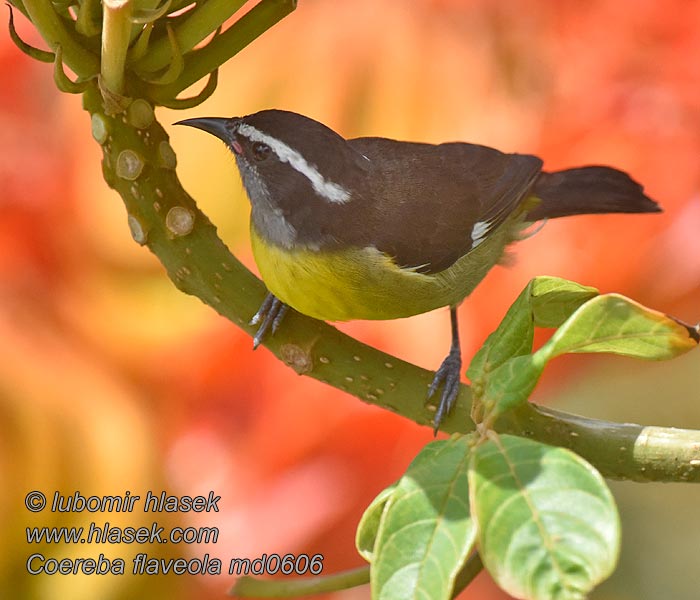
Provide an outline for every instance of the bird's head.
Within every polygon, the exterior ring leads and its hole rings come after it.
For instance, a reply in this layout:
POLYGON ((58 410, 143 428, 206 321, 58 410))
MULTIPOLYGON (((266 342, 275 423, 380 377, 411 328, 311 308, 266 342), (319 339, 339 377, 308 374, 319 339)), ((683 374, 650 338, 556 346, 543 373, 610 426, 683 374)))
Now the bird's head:
POLYGON ((223 140, 235 156, 246 189, 253 205, 266 203, 285 212, 299 210, 321 204, 340 205, 350 202, 358 184, 358 177, 366 167, 367 160, 350 147, 345 139, 323 124, 297 113, 280 110, 265 110, 248 116, 228 118, 210 117, 187 119, 176 123, 201 129, 223 140))

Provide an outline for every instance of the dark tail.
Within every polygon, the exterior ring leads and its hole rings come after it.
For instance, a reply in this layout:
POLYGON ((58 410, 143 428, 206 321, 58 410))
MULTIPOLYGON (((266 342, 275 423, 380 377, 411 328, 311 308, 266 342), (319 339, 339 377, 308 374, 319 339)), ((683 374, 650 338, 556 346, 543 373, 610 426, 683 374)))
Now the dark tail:
POLYGON ((532 193, 542 202, 528 213, 527 220, 533 221, 579 214, 610 213, 646 213, 661 212, 661 206, 644 194, 643 187, 624 172, 606 166, 590 166, 549 173, 543 172, 536 181, 532 193))

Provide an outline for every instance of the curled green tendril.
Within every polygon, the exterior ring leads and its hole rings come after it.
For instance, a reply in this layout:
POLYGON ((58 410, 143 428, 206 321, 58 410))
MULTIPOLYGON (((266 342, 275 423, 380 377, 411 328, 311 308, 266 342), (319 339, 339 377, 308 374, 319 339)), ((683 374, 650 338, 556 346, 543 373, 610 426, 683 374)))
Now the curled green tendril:
POLYGON ((173 0, 166 0, 166 2, 159 7, 152 9, 142 9, 134 11, 131 18, 132 23, 137 24, 146 24, 155 22, 158 19, 164 16, 169 10, 173 0))
POLYGON ((175 34, 169 23, 166 28, 171 50, 172 58, 170 64, 163 74, 157 77, 153 78, 146 76, 140 76, 143 80, 156 85, 167 85, 176 81, 180 76, 184 69, 184 58, 181 51, 175 34))
POLYGON ((99 35, 101 31, 101 8, 98 0, 83 0, 78 7, 75 27, 77 32, 87 37, 93 37, 99 35))
POLYGON ((6 3, 20 11, 25 17, 29 18, 27 10, 25 6, 24 5, 23 0, 9 0, 6 3))
POLYGON ((218 82, 218 69, 210 73, 209 78, 205 86, 200 93, 195 96, 189 98, 160 100, 158 103, 163 106, 174 109, 184 109, 191 108, 200 104, 210 97, 216 89, 218 82))
POLYGON ((8 27, 10 37, 17 47, 25 54, 39 61, 49 63, 53 63, 55 59, 55 54, 51 52, 39 49, 32 46, 23 41, 19 36, 14 26, 14 15, 12 5, 8 4, 8 6, 10 13, 8 27))
POLYGON ((90 80, 79 81, 81 80, 72 81, 66 74, 63 67, 62 52, 62 48, 59 43, 56 47, 53 76, 56 85, 60 91, 73 94, 79 94, 84 92, 90 84, 90 80))
POLYGON ((66 11, 77 2, 73 0, 52 0, 52 3, 55 9, 61 11, 66 11))
POLYGON ((173 0, 172 5, 172 12, 180 11, 183 9, 188 8, 188 11, 194 9, 197 5, 201 3, 201 0, 173 0))
POLYGON ((132 63, 143 57, 148 51, 151 34, 154 28, 154 23, 151 22, 146 24, 145 26, 130 49, 128 54, 127 63, 132 63))

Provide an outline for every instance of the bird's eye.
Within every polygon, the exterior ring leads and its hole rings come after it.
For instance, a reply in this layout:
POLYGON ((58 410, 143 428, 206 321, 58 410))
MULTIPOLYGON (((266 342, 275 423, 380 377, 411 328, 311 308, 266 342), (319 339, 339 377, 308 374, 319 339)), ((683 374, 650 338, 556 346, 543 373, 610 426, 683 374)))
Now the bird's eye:
POLYGON ((260 142, 255 142, 252 147, 252 151, 254 158, 258 161, 262 161, 266 159, 269 155, 271 150, 267 144, 260 142))

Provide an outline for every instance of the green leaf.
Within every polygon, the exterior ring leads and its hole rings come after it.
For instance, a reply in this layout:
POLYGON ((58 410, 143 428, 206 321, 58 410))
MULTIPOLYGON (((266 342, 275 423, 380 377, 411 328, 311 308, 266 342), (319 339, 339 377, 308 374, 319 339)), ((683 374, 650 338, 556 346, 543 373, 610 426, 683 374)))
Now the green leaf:
POLYGON ((509 309, 499 326, 487 339, 472 360, 466 374, 477 388, 479 383, 488 373, 501 365, 514 356, 526 354, 531 351, 534 333, 534 326, 530 308, 530 294, 532 286, 532 280, 521 293, 509 309))
POLYGON ((375 543, 378 529, 384 512, 388 502, 396 489, 397 483, 395 483, 381 491, 363 513, 356 532, 356 547, 360 555, 369 562, 373 561, 375 543))
POLYGON ((531 600, 576 600, 585 598, 592 588, 611 574, 618 560, 620 537, 619 518, 613 497, 599 473, 589 464, 571 451, 508 435, 494 437, 472 451, 469 475, 472 511, 477 524, 480 553, 483 563, 500 587, 516 598, 531 600))
POLYGON ((527 401, 535 387, 544 368, 544 362, 540 360, 535 360, 535 356, 531 354, 517 356, 509 360, 490 373, 484 384, 482 403, 485 410, 484 419, 489 424, 496 418, 507 411, 527 401))
POLYGON ((535 326, 546 327, 558 327, 585 302, 599 293, 595 288, 584 286, 577 283, 553 277, 542 276, 532 279, 509 309, 506 315, 496 331, 490 335, 470 364, 467 374, 473 383, 477 383, 491 371, 497 368, 513 357, 531 353, 535 326))
POLYGON ((489 423, 506 411, 526 401, 537 383, 546 362, 543 357, 531 355, 535 326, 555 327, 560 325, 583 304, 598 294, 596 289, 554 277, 543 276, 532 279, 509 309, 498 328, 487 340, 471 362, 466 374, 472 383, 476 401, 472 417, 478 421, 489 423))
POLYGON ((532 279, 531 284, 530 303, 534 319, 535 325, 539 327, 558 327, 568 319, 570 315, 584 303, 598 295, 598 290, 592 287, 579 284, 575 282, 555 277, 542 276, 532 279))
POLYGON ((497 330, 490 336, 474 358, 466 374, 472 381, 475 400, 471 418, 489 427, 503 413, 527 401, 548 361, 564 353, 603 352, 619 354, 649 360, 662 360, 672 358, 693 348, 698 344, 699 328, 685 325, 667 315, 645 307, 619 294, 598 295, 595 289, 561 279, 549 277, 539 277, 532 280, 511 307, 497 330), (559 327, 547 343, 531 355, 534 326, 559 327))
POLYGON ((470 453, 469 438, 460 437, 434 442, 426 446, 414 460, 398 483, 383 513, 377 535, 371 572, 372 599, 391 599, 404 600, 415 598, 443 600, 451 596, 455 579, 475 542, 475 528, 469 513, 469 497, 467 468, 470 453))
POLYGON ((545 361, 564 353, 601 352, 613 353, 648 360, 662 360, 672 358, 693 348, 697 345, 687 328, 672 318, 662 313, 645 307, 619 294, 610 294, 596 297, 579 308, 538 352, 545 361))

